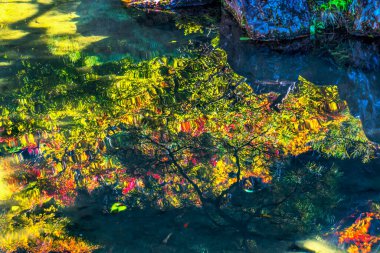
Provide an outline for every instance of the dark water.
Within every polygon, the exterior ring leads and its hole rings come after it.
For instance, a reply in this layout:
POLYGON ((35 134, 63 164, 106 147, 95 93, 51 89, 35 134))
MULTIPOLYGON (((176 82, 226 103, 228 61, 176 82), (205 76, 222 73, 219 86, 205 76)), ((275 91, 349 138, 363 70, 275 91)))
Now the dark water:
MULTIPOLYGON (((48 3, 32 1, 28 7, 15 2, 0 2, 0 7, 7 5, 13 8, 31 8, 30 13, 14 21, 9 15, 0 37, 0 69, 1 111, 14 110, 10 119, 18 126, 34 117, 36 121, 22 127, 15 127, 8 133, 3 122, 2 138, 17 137, 29 132, 41 140, 36 147, 15 144, 11 149, 1 149, 2 158, 18 156, 18 163, 11 165, 20 172, 19 163, 33 175, 17 176, 23 186, 45 176, 52 163, 73 164, 71 176, 75 179, 77 192, 64 199, 57 217, 69 217, 68 234, 102 246, 97 252, 313 252, 306 249, 324 252, 337 252, 338 240, 333 234, 322 238, 326 241, 316 240, 330 230, 347 227, 345 217, 371 211, 370 203, 379 201, 380 164, 375 150, 368 163, 363 163, 359 157, 342 161, 340 157, 324 156, 315 151, 287 155, 283 160, 274 156, 267 158, 275 177, 281 178, 282 169, 289 172, 288 178, 300 173, 298 169, 312 162, 328 168, 338 167, 336 187, 331 187, 336 175, 322 172, 317 181, 309 184, 311 188, 300 186, 295 192, 296 213, 290 203, 286 220, 277 220, 264 212, 260 218, 269 218, 273 223, 264 221, 256 225, 256 230, 263 231, 263 236, 256 235, 248 236, 234 226, 218 227, 212 226, 199 205, 182 204, 177 208, 144 206, 144 199, 133 195, 130 199, 121 199, 120 194, 128 185, 121 188, 111 179, 89 195, 80 185, 86 173, 75 153, 87 145, 94 145, 98 139, 104 139, 106 153, 99 152, 102 162, 116 158, 123 167, 132 168, 135 176, 146 161, 148 165, 153 162, 139 153, 130 154, 127 146, 135 139, 118 133, 125 131, 118 107, 129 107, 128 103, 118 105, 117 100, 124 101, 123 95, 116 92, 116 101, 107 96, 114 85, 130 74, 140 78, 132 79, 132 92, 153 96, 152 89, 146 93, 138 89, 146 85, 144 76, 150 76, 151 60, 165 57, 173 67, 179 59, 194 59, 191 72, 199 67, 200 71, 190 75, 178 74, 176 82, 181 83, 203 75, 219 58, 208 64, 201 63, 202 55, 208 53, 219 35, 218 47, 226 52, 227 62, 233 71, 246 80, 257 94, 276 92, 284 97, 300 76, 320 86, 334 85, 338 87, 339 99, 345 100, 352 116, 359 119, 353 129, 363 128, 372 146, 380 141, 380 43, 375 40, 365 40, 330 34, 304 41, 257 44, 246 40, 243 32, 229 15, 216 6, 192 10, 180 10, 176 12, 146 11, 127 9, 119 1, 91 0, 48 3), (88 129, 84 127, 78 136, 72 137, 80 124, 89 125, 93 116, 98 122, 103 114, 110 115, 105 128, 95 129, 89 140, 80 138, 88 129), (318 214, 299 231, 292 226, 298 218, 314 212, 318 214), (112 203, 118 201, 133 206, 126 211, 115 214, 108 213, 112 203), (49 154, 41 148, 43 142, 67 145, 63 156, 59 147, 49 154), (317 199, 316 211, 310 207, 301 210, 298 205, 304 198, 317 199), (83 106, 88 113, 70 114, 83 106), (333 210, 328 210, 328 201, 338 203, 333 210), (24 98, 34 105, 29 107, 19 100, 24 98), (16 31, 21 31, 22 36, 9 36, 16 31), (339 197, 324 193, 336 193, 339 197), (76 198, 71 204, 69 197, 76 198), (297 243, 310 238, 309 242, 297 243)), ((290 191, 290 184, 279 181, 274 190, 267 190, 266 183, 256 182, 262 189, 262 195, 241 195, 236 188, 231 189, 232 216, 236 212, 244 220, 246 202, 260 203, 290 191)), ((161 110, 175 108, 177 114, 184 115, 192 109, 185 106, 190 97, 184 93, 175 97, 174 104, 165 99, 169 92, 161 88, 160 98, 166 103, 156 105, 161 110)), ((131 111, 146 118, 153 117, 133 109, 140 106, 140 102, 133 102, 131 111)), ((0 198, 2 213, 8 211, 9 199, 0 198)), ((89 147, 86 154, 90 162, 96 161, 89 147)), ((225 66, 218 73, 230 75, 225 66)), ((156 201, 160 197, 145 191, 156 201)), ((67 183, 57 180, 57 188, 67 183)), ((354 139, 351 148, 362 139, 354 139)), ((119 173, 117 169, 106 176, 119 173)), ((231 171, 228 177, 237 178, 231 171)), ((66 192, 54 195, 57 199, 66 192)), ((56 170, 50 180, 55 180, 56 170)), ((171 74, 171 68, 163 70, 171 74)), ((164 186, 169 183, 161 179, 164 186)), ((41 182, 41 193, 45 186, 41 182)), ((372 249, 376 253, 377 243, 372 249)), ((248 206, 254 209, 259 206, 248 206)))
POLYGON ((375 141, 379 141, 379 96, 379 82, 380 56, 379 41, 373 40, 366 41, 362 39, 333 34, 321 36, 320 40, 307 40, 289 43, 281 43, 269 45, 259 45, 239 40, 243 35, 241 30, 231 19, 230 15, 223 15, 221 23, 221 45, 229 54, 229 62, 236 71, 253 82, 257 80, 283 80, 296 81, 299 75, 320 85, 333 84, 338 86, 341 97, 349 103, 352 114, 361 118, 368 136, 375 141))

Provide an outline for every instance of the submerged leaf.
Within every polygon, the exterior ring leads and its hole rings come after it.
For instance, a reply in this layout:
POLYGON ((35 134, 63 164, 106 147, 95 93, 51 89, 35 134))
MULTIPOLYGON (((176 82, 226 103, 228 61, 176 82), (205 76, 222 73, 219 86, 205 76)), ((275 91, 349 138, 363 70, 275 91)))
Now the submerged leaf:
POLYGON ((113 204, 110 210, 111 213, 118 213, 126 210, 127 208, 124 204, 117 202, 113 204))

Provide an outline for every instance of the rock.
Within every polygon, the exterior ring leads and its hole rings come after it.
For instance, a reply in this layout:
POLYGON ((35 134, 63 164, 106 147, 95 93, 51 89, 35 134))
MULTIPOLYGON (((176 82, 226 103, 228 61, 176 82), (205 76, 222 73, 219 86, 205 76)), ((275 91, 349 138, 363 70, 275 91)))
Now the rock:
POLYGON ((380 0, 357 0, 352 2, 350 9, 350 15, 353 19, 353 22, 348 29, 350 33, 359 36, 380 36, 380 0))
POLYGON ((235 17, 246 30, 250 37, 255 40, 267 41, 276 40, 293 39, 304 36, 309 34, 310 20, 309 10, 307 0, 249 0, 245 1, 237 0, 225 0, 225 6, 235 17))
POLYGON ((183 7, 197 6, 210 4, 214 2, 214 0, 166 0, 162 1, 158 0, 127 0, 122 0, 127 7, 149 8, 168 9, 182 8, 183 7))
MULTIPOLYGON (((317 63, 322 59, 319 56, 315 57, 314 50, 312 42, 307 38, 283 42, 258 42, 242 41, 238 39, 243 36, 242 29, 238 26, 229 13, 222 12, 220 32, 220 46, 227 51, 228 62, 235 72, 247 78, 250 84, 255 83, 256 80, 262 80, 297 81, 300 75, 319 84, 336 83, 336 80, 331 80, 332 77, 340 79, 342 74, 335 69, 330 65, 317 63)), ((263 90, 264 86, 262 85, 254 90, 257 92, 267 92, 267 88, 279 88, 283 89, 279 93, 287 92, 288 85, 281 86, 275 85, 271 85, 263 90)))

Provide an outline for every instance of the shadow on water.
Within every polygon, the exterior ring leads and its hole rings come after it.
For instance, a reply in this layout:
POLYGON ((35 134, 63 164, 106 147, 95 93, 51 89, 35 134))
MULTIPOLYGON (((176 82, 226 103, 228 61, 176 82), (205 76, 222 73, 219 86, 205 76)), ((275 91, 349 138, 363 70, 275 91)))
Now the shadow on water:
POLYGON ((202 210, 188 208, 163 211, 154 209, 136 210, 131 210, 116 214, 103 213, 104 202, 99 202, 107 196, 94 194, 91 198, 85 197, 79 198, 76 206, 63 211, 64 215, 70 218, 72 222, 69 228, 73 235, 78 236, 82 236, 86 239, 103 247, 95 252, 111 252, 115 253, 132 252, 222 252, 245 252, 242 244, 241 237, 234 230, 215 228, 205 216, 202 210))
MULTIPOLYGON (((76 201, 76 205, 63 210, 62 214, 70 218, 71 222, 69 229, 73 235, 82 237, 103 247, 95 252, 111 252, 115 253, 132 252, 151 252, 155 253, 168 252, 258 252, 262 253, 281 252, 314 252, 317 248, 306 249, 301 247, 296 251, 294 247, 294 241, 310 238, 308 234, 280 234, 274 238, 270 236, 260 237, 255 236, 250 240, 244 241, 243 236, 233 228, 223 228, 215 226, 205 215, 203 209, 193 208, 158 210, 153 208, 139 209, 132 208, 124 212, 111 215, 106 207, 108 202, 115 198, 114 194, 111 189, 107 191, 102 190, 89 195, 85 193, 79 195, 76 201)), ((378 183, 380 179, 379 160, 363 165, 362 161, 356 160, 345 161, 317 158, 310 152, 297 158, 289 164, 293 166, 302 160, 307 161, 314 160, 329 167, 337 165, 342 174, 339 178, 338 190, 340 199, 338 207, 332 212, 324 209, 324 213, 331 215, 331 220, 324 225, 333 227, 338 226, 349 226, 354 214, 369 212, 371 203, 380 201, 379 193, 380 189, 378 183)), ((261 232, 266 233, 273 229, 274 224, 267 224, 262 220, 264 224, 261 228, 261 232)), ((337 244, 337 237, 333 234, 328 237, 330 242, 337 244)), ((313 196, 305 192, 300 192, 300 198, 313 196)))

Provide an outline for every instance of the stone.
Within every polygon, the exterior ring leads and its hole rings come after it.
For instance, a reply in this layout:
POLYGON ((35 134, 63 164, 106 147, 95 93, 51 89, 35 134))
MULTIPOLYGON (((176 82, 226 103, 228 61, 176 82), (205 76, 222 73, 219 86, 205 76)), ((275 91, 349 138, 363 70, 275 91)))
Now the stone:
POLYGON ((240 0, 225 0, 224 4, 226 7, 234 16, 252 39, 263 41, 282 40, 293 39, 306 36, 310 33, 310 15, 307 0, 248 0, 244 1, 240 0))

